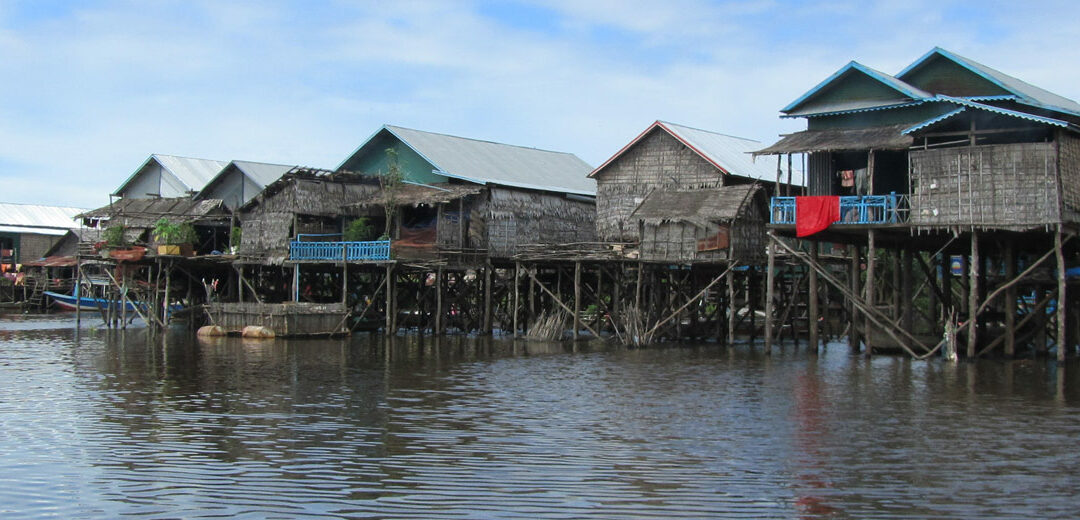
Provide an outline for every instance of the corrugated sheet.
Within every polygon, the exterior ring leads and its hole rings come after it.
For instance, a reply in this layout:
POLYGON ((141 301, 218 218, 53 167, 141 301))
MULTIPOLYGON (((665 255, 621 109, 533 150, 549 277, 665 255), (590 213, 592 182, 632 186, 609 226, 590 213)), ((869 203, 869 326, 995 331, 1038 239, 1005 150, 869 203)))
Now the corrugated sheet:
POLYGON ((119 195, 128 187, 151 162, 156 162, 173 175, 186 186, 186 191, 197 192, 203 189, 228 163, 220 161, 159 154, 153 154, 136 169, 134 173, 130 176, 114 191, 112 195, 119 195))
POLYGON ((199 191, 228 164, 222 161, 154 154, 153 158, 188 187, 190 191, 199 191))
MULTIPOLYGON (((586 195, 595 195, 596 190, 595 181, 587 177, 592 167, 573 154, 550 151, 478 140, 386 125, 384 129, 402 141, 435 167, 439 174, 472 182, 586 195)), ((365 150, 362 145, 357 153, 365 150)))
POLYGON ((259 186, 264 187, 277 180, 294 167, 278 164, 244 161, 235 160, 231 164, 233 165, 259 186))
POLYGON ((817 94, 850 72, 857 71, 895 90, 900 96, 896 100, 886 101, 879 100, 865 101, 853 100, 832 106, 825 110, 816 110, 812 113, 856 110, 893 105, 903 102, 929 98, 933 95, 888 74, 876 70, 854 61, 852 61, 843 67, 781 110, 783 113, 794 116, 805 116, 811 113, 797 112, 796 109, 817 94))
MULTIPOLYGON (((658 124, 685 144, 693 149, 704 158, 729 174, 757 179, 769 182, 776 182, 776 166, 765 160, 755 160, 752 153, 761 147, 762 142, 731 136, 659 121, 658 124)), ((796 185, 802 185, 802 172, 793 172, 792 183, 796 185)))
POLYGON ((55 236, 61 236, 67 233, 68 230, 64 229, 49 228, 43 227, 30 227, 16 226, 0 225, 0 232, 22 234, 37 234, 55 236))
POLYGON ((1056 110, 1080 116, 1080 105, 1075 101, 1053 93, 987 66, 941 48, 936 47, 900 72, 897 76, 902 78, 912 71, 918 68, 933 57, 938 55, 946 58, 969 70, 1006 90, 1015 94, 1020 97, 1018 101, 1037 106, 1056 110))
POLYGON ((940 95, 935 98, 936 101, 945 101, 968 107, 1008 116, 1060 127, 1068 127, 1069 123, 1061 120, 1047 117, 1039 116, 1023 112, 1006 109, 990 105, 982 104, 966 99, 940 95))
POLYGON ((56 228, 63 230, 79 228, 79 223, 74 220, 75 216, 86 210, 79 208, 40 205, 5 203, 0 203, 0 224, 11 226, 56 228))
POLYGON ((130 227, 152 227, 158 219, 165 217, 174 222, 192 222, 227 214, 222 201, 218 199, 211 199, 196 201, 188 197, 177 198, 121 199, 110 205, 83 213, 80 217, 91 218, 108 219, 112 222, 121 222, 130 227))

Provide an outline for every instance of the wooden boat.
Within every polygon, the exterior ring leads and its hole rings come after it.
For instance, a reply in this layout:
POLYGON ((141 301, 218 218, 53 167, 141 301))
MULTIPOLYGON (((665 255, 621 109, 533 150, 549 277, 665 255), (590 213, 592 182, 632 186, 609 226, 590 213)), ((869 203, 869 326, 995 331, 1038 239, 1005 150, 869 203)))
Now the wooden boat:
MULTIPOLYGON (((111 307, 119 309, 119 302, 107 299, 83 296, 79 297, 47 291, 43 293, 52 298, 61 309, 69 310, 73 311, 77 309, 84 310, 105 310, 111 307)), ((147 307, 145 303, 137 301, 133 302, 129 301, 124 301, 124 307, 127 311, 132 312, 137 308, 141 311, 145 311, 147 307)), ((170 312, 175 312, 183 309, 183 305, 174 304, 170 306, 170 312)))

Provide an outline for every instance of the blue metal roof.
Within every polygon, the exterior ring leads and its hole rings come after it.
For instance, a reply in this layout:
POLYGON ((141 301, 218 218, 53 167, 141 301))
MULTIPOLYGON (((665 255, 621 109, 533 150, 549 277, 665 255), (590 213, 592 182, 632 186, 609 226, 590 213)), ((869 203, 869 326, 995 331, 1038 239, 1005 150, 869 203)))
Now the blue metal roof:
POLYGON ((1072 100, 1045 90, 989 67, 939 47, 935 47, 899 73, 897 77, 902 78, 923 65, 934 56, 942 56, 1003 89, 1017 96, 1017 101, 1028 105, 1080 116, 1080 104, 1072 100))
MULTIPOLYGON (((852 61, 843 67, 781 110, 781 112, 790 112, 847 73, 854 70, 863 74, 891 88, 905 97, 912 100, 918 100, 932 97, 933 95, 908 84, 897 78, 854 61, 852 61)), ((875 106, 860 107, 854 110, 860 110, 878 107, 882 105, 873 105, 875 106)), ((896 103, 889 103, 890 107, 896 103)))
POLYGON ((942 95, 937 95, 932 101, 958 104, 960 108, 916 124, 904 130, 902 134, 908 134, 928 127, 945 120, 965 111, 969 108, 987 111, 1007 116, 1064 128, 1071 128, 1068 122, 1057 119, 1034 115, 975 102, 965 98, 960 98, 942 95))

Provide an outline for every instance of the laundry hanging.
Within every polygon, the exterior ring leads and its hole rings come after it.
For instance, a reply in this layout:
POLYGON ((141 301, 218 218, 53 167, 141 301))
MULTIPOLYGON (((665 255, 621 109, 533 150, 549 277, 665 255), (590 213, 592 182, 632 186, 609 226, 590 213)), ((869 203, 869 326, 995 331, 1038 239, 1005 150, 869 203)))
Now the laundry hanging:
POLYGON ((796 233, 797 237, 809 236, 828 228, 831 224, 840 220, 840 205, 838 196, 801 196, 795 198, 796 208, 796 233))

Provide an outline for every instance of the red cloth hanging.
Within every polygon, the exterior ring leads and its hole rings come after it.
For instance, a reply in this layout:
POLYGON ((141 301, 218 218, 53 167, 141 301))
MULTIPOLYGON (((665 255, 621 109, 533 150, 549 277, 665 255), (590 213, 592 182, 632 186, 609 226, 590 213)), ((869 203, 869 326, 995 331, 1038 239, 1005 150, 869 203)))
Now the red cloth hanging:
POLYGON ((840 205, 838 196, 801 196, 796 198, 796 237, 802 237, 814 234, 828 228, 831 224, 840 220, 840 205))

